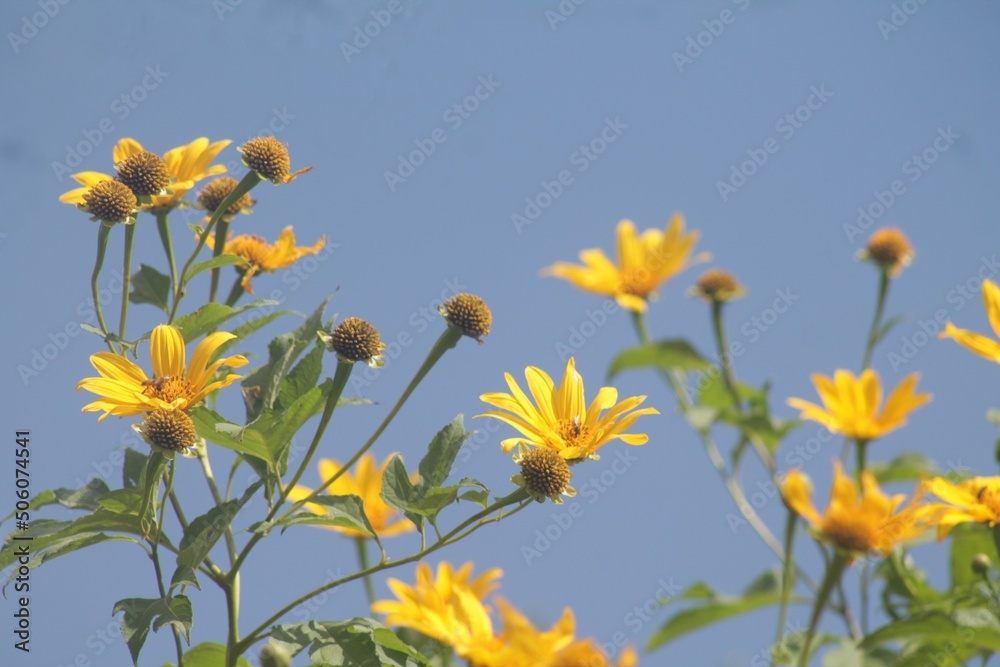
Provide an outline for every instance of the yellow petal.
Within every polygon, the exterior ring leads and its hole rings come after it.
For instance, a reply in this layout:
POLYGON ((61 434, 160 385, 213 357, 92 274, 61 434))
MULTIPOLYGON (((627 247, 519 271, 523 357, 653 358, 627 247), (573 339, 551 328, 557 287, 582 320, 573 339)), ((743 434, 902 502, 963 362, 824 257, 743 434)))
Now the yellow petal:
POLYGON ((162 377, 166 376, 179 377, 184 375, 186 357, 184 340, 178 329, 169 325, 158 325, 152 332, 150 344, 150 350, 154 375, 156 377, 162 377))
POLYGON ((807 520, 814 526, 819 526, 822 522, 819 514, 811 500, 811 488, 807 477, 794 468, 786 476, 782 488, 782 494, 787 504, 798 514, 807 520))
POLYGON ((951 322, 947 322, 945 331, 939 334, 939 338, 951 338, 967 349, 985 358, 995 362, 1000 363, 1000 343, 980 334, 954 327, 951 322))
POLYGON ((985 309, 992 328, 996 336, 1000 339, 1000 288, 997 284, 990 280, 986 280, 983 284, 982 290, 985 309))
POLYGON ((113 155, 114 165, 124 161, 129 157, 133 155, 144 151, 142 145, 134 139, 128 138, 121 138, 114 148, 113 155))

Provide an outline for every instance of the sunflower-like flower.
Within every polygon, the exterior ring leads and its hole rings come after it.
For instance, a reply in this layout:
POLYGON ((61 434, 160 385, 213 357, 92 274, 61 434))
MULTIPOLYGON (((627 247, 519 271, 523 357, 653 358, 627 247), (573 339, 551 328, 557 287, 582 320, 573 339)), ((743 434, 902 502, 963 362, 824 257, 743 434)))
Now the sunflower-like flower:
POLYGON ((290 171, 290 158, 286 144, 271 136, 253 138, 237 149, 243 155, 243 164, 253 171, 262 179, 270 181, 275 185, 284 184, 311 170, 311 166, 300 169, 294 172, 290 171))
POLYGON ((915 394, 919 374, 914 373, 908 376, 895 388, 880 411, 882 400, 882 388, 879 376, 873 369, 866 369, 858 378, 849 371, 841 369, 836 371, 832 379, 820 374, 813 374, 811 378, 823 403, 823 407, 798 398, 787 399, 787 405, 802 411, 800 417, 820 423, 833 432, 864 441, 875 439, 905 424, 910 413, 932 399, 932 394, 915 394))
POLYGON ((388 580, 388 585, 398 599, 379 601, 372 605, 373 612, 386 614, 386 624, 411 628, 451 646, 457 654, 476 667, 492 666, 497 652, 502 646, 500 639, 495 635, 489 607, 483 602, 487 595, 498 587, 497 579, 503 574, 500 569, 491 569, 473 578, 473 563, 467 563, 457 570, 445 561, 438 565, 436 579, 427 563, 419 563, 416 572, 416 582, 412 586, 394 578, 388 580))
POLYGON ((232 333, 218 332, 208 335, 196 348, 189 364, 186 363, 185 341, 179 330, 169 325, 159 325, 152 331, 150 346, 153 374, 151 378, 138 366, 123 356, 104 351, 90 356, 90 361, 101 376, 81 379, 76 390, 85 389, 98 395, 102 398, 84 406, 83 411, 104 411, 97 421, 103 421, 108 415, 129 416, 160 410, 187 410, 197 405, 209 394, 238 380, 242 377, 231 373, 216 381, 210 381, 222 365, 234 368, 248 364, 248 360, 243 355, 233 355, 210 363, 213 354, 222 345, 236 336, 232 333))
MULTIPOLYGON (((440 563, 436 580, 427 564, 418 565, 416 585, 412 586, 391 578, 388 584, 399 600, 380 601, 371 606, 374 611, 387 614, 386 624, 412 628, 450 646, 473 667, 610 667, 611 663, 593 639, 575 640, 575 620, 571 609, 565 609, 559 620, 547 631, 541 631, 510 603, 498 596, 494 600, 503 623, 503 633, 496 632, 485 598, 499 585, 495 582, 501 575, 500 570, 491 570, 472 580, 472 563, 466 563, 456 572, 449 563, 440 563)), ((627 646, 619 658, 618 667, 634 667, 637 661, 635 651, 627 646)))
POLYGON ((489 393, 479 396, 482 401, 501 410, 484 413, 476 417, 494 417, 516 428, 524 437, 506 439, 501 444, 504 452, 508 453, 519 444, 552 449, 569 462, 575 462, 588 458, 597 459, 596 449, 613 440, 619 439, 630 445, 643 445, 649 440, 646 434, 624 433, 642 415, 660 413, 654 408, 635 409, 645 400, 647 396, 634 396, 619 402, 617 389, 603 386, 591 404, 586 406, 583 380, 575 368, 575 359, 571 358, 567 362, 561 386, 557 389, 549 375, 535 367, 527 367, 524 374, 536 406, 520 388, 514 378, 508 373, 504 375, 511 393, 489 393))
MULTIPOLYGON (((996 340, 980 334, 957 328, 950 321, 946 323, 945 331, 939 334, 938 338, 951 338, 967 349, 993 362, 1000 363, 1000 340, 996 340)), ((982 287, 983 300, 988 319, 996 337, 1000 339, 1000 287, 994 282, 990 280, 985 280, 982 287)))
POLYGON ((887 496, 883 493, 871 471, 863 471, 861 479, 862 492, 859 498, 855 482, 844 473, 842 464, 836 460, 829 504, 824 514, 820 515, 811 500, 811 490, 808 478, 798 470, 790 470, 783 483, 782 492, 786 505, 808 521, 817 536, 854 555, 875 552, 887 554, 899 543, 919 535, 926 527, 918 521, 918 507, 912 503, 903 509, 899 509, 905 499, 904 495, 887 496))
MULTIPOLYGON (((169 194, 152 196, 151 200, 143 205, 142 209, 168 209, 179 205, 185 193, 193 187, 195 183, 207 177, 226 172, 226 167, 220 164, 209 165, 231 141, 225 140, 212 143, 205 137, 201 137, 184 146, 177 147, 164 154, 163 158, 172 181, 169 186, 169 194)), ((98 172, 88 171, 71 175, 82 187, 67 192, 60 196, 59 201, 78 205, 84 203, 84 196, 91 187, 104 180, 112 180, 112 176, 98 172)), ((123 138, 114 146, 113 157, 115 165, 126 162, 130 157, 146 152, 140 143, 130 138, 123 138)))
MULTIPOLYGON (((346 472, 327 488, 326 493, 333 496, 356 495, 363 501, 364 511, 376 534, 381 538, 409 532, 415 529, 413 524, 386 503, 381 496, 383 472, 396 455, 392 455, 379 465, 372 454, 366 454, 358 461, 356 475, 346 472)), ((342 463, 332 459, 321 459, 318 463, 320 479, 327 480, 334 476, 342 467, 342 463)), ((289 493, 288 500, 294 502, 305 498, 312 494, 313 490, 297 484, 289 493)), ((331 526, 322 526, 351 537, 368 537, 368 534, 349 527, 331 526)), ((314 503, 306 503, 305 507, 308 511, 321 515, 328 514, 328 509, 322 505, 314 503)))
POLYGON ((695 244, 699 236, 698 232, 685 233, 684 218, 677 213, 663 232, 651 228, 638 236, 633 221, 623 220, 617 226, 617 265, 610 260, 601 249, 588 249, 579 253, 583 265, 560 262, 543 270, 543 274, 566 279, 580 289, 601 295, 613 297, 621 307, 637 312, 646 312, 648 299, 654 299, 660 285, 690 266, 710 258, 707 253, 691 256, 695 244))
MULTIPOLYGON (((280 233, 277 241, 273 245, 258 235, 244 234, 228 239, 224 247, 224 253, 236 255, 244 259, 246 263, 235 265, 243 276, 241 284, 246 293, 253 294, 251 278, 261 272, 272 273, 278 269, 290 266, 304 256, 318 253, 325 245, 325 236, 310 247, 295 247, 296 241, 292 226, 287 226, 280 233)), ((209 235, 207 245, 214 250, 214 235, 209 235)))
POLYGON ((957 524, 968 522, 982 523, 992 528, 1000 521, 1000 477, 978 477, 954 483, 941 476, 922 482, 921 489, 936 496, 946 502, 940 503, 929 503, 920 508, 919 517, 930 525, 937 527, 937 537, 939 541, 944 539, 957 524))

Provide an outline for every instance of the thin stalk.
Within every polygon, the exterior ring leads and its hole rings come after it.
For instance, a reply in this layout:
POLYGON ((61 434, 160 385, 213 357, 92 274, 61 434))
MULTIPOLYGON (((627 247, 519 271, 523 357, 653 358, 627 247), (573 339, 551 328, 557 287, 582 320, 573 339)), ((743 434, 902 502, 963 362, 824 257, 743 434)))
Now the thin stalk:
MULTIPOLYGON (((229 220, 224 216, 219 219, 216 226, 213 253, 213 258, 221 256, 223 252, 228 234, 229 224, 229 220)), ((220 277, 221 266, 211 269, 211 279, 209 299, 209 303, 214 303, 216 300, 220 277)))
MULTIPOLYGON (((365 571, 369 569, 368 555, 367 550, 367 538, 363 537, 355 537, 355 543, 359 564, 360 570, 365 571)), ((363 578, 369 609, 375 602, 375 594, 373 581, 370 574, 366 574, 363 578)))
POLYGON ((172 293, 176 293, 178 285, 178 279, 175 255, 172 242, 171 230, 169 224, 167 211, 156 212, 157 229, 169 263, 172 293))
MULTIPOLYGON (((775 642, 775 648, 783 642, 788 609, 795 578, 795 570, 793 554, 794 539, 797 523, 797 514, 788 508, 787 513, 784 548, 785 556, 782 570, 781 599, 775 642)), ((772 666, 776 656, 772 653, 772 666)))
POLYGON ((169 317, 168 324, 173 322, 176 316, 178 307, 186 286, 186 275, 200 252, 205 245, 209 236, 213 231, 216 225, 223 216, 227 208, 262 181, 254 171, 249 171, 228 196, 223 201, 212 215, 205 229, 200 235, 194 251, 183 266, 179 275, 178 284, 174 292, 174 299, 169 317))
POLYGON ((107 336, 109 332, 105 320, 99 294, 99 278, 106 252, 108 239, 113 225, 101 221, 99 225, 97 248, 97 253, 91 279, 91 288, 96 316, 101 330, 110 351, 116 354, 117 350, 107 336))
POLYGON ((128 311, 132 256, 135 236, 136 224, 129 224, 125 226, 124 247, 123 272, 123 289, 121 305, 121 312, 119 324, 119 337, 124 341, 126 337, 126 327, 128 311))
POLYGON ((265 631, 287 613, 315 596, 355 580, 409 563, 418 561, 431 553, 462 539, 484 525, 498 521, 505 516, 509 517, 531 504, 530 496, 522 486, 512 493, 497 500, 490 506, 470 517, 444 535, 442 539, 429 547, 402 559, 391 561, 383 561, 369 568, 327 583, 293 600, 248 633, 239 646, 241 654, 255 642, 262 638, 265 631), (487 520, 486 517, 506 507, 515 504, 519 505, 505 515, 501 514, 497 517, 487 520))
POLYGON ((825 575, 819 590, 817 591, 809 625, 804 641, 799 661, 799 667, 804 667, 808 665, 812 645, 820 619, 831 593, 839 581, 849 558, 838 552, 834 555, 833 559, 827 566, 825 575))
POLYGON ((882 269, 880 272, 880 280, 875 312, 866 343, 862 366, 862 370, 867 369, 870 365, 872 355, 877 342, 876 338, 881 325, 890 282, 889 271, 882 269))
POLYGON ((228 626, 226 650, 226 667, 236 667, 239 653, 239 627, 240 583, 238 572, 233 571, 224 589, 226 601, 228 626))
MULTIPOLYGON (((217 486, 208 456, 207 448, 201 445, 194 448, 204 473, 208 485, 216 506, 220 506, 224 503, 217 486)), ((225 533, 227 548, 231 565, 235 562, 237 555, 235 541, 232 532, 231 527, 227 525, 225 533)))
POLYGON ((449 326, 440 336, 417 372, 386 417, 368 440, 336 473, 308 496, 296 502, 282 517, 287 516, 320 494, 336 481, 360 459, 375 442, 399 411, 403 405, 422 380, 436 363, 447 351, 455 346, 462 335, 461 331, 456 328, 449 326))
POLYGON ((234 306, 244 292, 242 281, 243 277, 238 275, 235 280, 227 297, 225 305, 230 306, 234 306))
POLYGON ((711 305, 711 316, 714 335, 721 366, 724 384, 733 402, 734 409, 738 412, 742 412, 742 402, 739 396, 731 358, 726 340, 722 315, 723 301, 713 301, 711 305))
MULTIPOLYGON (((354 362, 338 361, 330 394, 327 399, 321 419, 305 456, 288 484, 280 485, 281 491, 278 499, 266 515, 265 522, 273 519, 287 499, 292 490, 301 478, 324 435, 326 429, 332 417, 338 402, 352 370, 354 362)), ((255 533, 250 539, 232 563, 231 574, 235 574, 239 569, 248 556, 253 547, 264 537, 264 533, 255 533)), ((296 503, 291 509, 283 514, 280 518, 285 518, 304 504, 296 503)))
MULTIPOLYGON (((167 592, 163 582, 163 575, 158 553, 158 549, 163 527, 165 512, 166 499, 172 491, 174 472, 174 464, 171 460, 168 466, 163 502, 160 503, 160 514, 156 531, 150 542, 150 557, 153 562, 157 585, 161 599, 167 601, 167 592)), ((180 638, 180 634, 176 626, 171 624, 172 631, 178 663, 178 667, 183 667, 183 649, 180 638)))

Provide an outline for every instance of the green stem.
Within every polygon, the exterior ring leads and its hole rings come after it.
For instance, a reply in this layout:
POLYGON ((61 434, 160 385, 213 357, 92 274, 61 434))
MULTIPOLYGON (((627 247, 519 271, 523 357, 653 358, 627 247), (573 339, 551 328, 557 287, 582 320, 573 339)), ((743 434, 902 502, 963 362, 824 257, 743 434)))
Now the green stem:
POLYGON ((391 561, 383 561, 369 568, 346 576, 323 585, 297 598, 286 605, 250 632, 239 644, 240 654, 263 637, 263 633, 273 624, 286 614, 315 596, 355 580, 409 563, 421 560, 425 556, 466 537, 480 527, 500 520, 505 516, 509 517, 531 504, 532 500, 525 488, 520 487, 512 493, 497 500, 490 506, 470 517, 447 533, 437 542, 429 547, 402 559, 391 561), (486 517, 515 503, 520 505, 506 514, 487 520, 486 517))
POLYGON ((242 276, 237 275, 225 303, 228 306, 234 306, 239 299, 244 293, 244 289, 242 283, 242 276))
MULTIPOLYGON (((782 570, 781 597, 775 643, 775 649, 783 643, 788 609, 795 577, 795 570, 793 554, 794 539, 797 523, 797 514, 788 508, 785 530, 785 540, 784 545, 785 557, 782 570)), ((772 665, 775 664, 775 653, 772 653, 772 665)))
MULTIPOLYGON (((200 463, 214 501, 217 506, 221 506, 224 502, 222 497, 219 492, 214 476, 208 456, 207 448, 200 444, 194 448, 200 463)), ((231 526, 226 526, 225 535, 230 564, 234 563, 237 555, 235 541, 232 532, 231 526)))
POLYGON ((162 244, 169 263, 172 292, 176 293, 178 286, 178 279, 175 255, 172 242, 171 230, 169 225, 168 216, 168 212, 156 212, 157 227, 162 244))
POLYGON ((102 222, 99 225, 97 251, 94 268, 92 273, 91 284, 92 293, 97 320, 108 347, 111 352, 117 352, 116 348, 107 337, 109 332, 105 320, 99 294, 99 278, 106 252, 110 231, 114 225, 102 222))
MULTIPOLYGON (((163 583, 163 575, 158 552, 160 537, 162 533, 165 511, 166 499, 172 492, 174 473, 173 460, 168 465, 164 494, 164 502, 161 502, 159 510, 160 514, 156 530, 150 541, 150 557, 153 563, 159 595, 164 601, 168 600, 167 591, 163 583)), ((177 627, 171 624, 172 631, 178 662, 178 667, 183 667, 183 649, 177 627)))
POLYGON ((714 300, 711 305, 711 316, 714 336, 720 360, 721 370, 724 383, 737 413, 742 413, 742 402, 739 396, 731 359, 725 337, 722 314, 723 302, 714 300))
MULTIPOLYGON (((224 216, 219 219, 216 226, 213 253, 213 258, 221 256, 224 250, 228 234, 229 224, 229 219, 224 216)), ((220 277, 221 266, 211 269, 211 280, 209 302, 213 304, 216 300, 220 277)))
POLYGON ((226 652, 226 667, 236 667, 238 658, 240 654, 239 647, 240 643, 239 628, 240 581, 238 572, 232 571, 227 583, 224 588, 226 600, 228 625, 226 652))
POLYGON ((365 444, 330 478, 308 496, 296 502, 282 517, 287 516, 323 492, 355 464, 371 447, 393 419, 422 380, 436 363, 447 351, 455 346, 463 334, 459 329, 448 326, 438 339, 425 360, 391 410, 365 444))
POLYGON ((123 290, 121 304, 121 312, 119 324, 119 337, 124 341, 126 336, 126 327, 128 311, 132 258, 136 226, 138 225, 134 224, 125 225, 123 270, 123 290))
POLYGON ((183 266, 179 276, 177 287, 174 291, 174 299, 169 317, 168 324, 173 322, 176 316, 178 307, 186 287, 186 277, 197 256, 205 245, 209 236, 213 231, 216 225, 223 216, 228 207, 262 181, 255 171, 249 171, 228 196, 223 201, 212 215, 205 229, 200 235, 195 249, 183 266))
POLYGON ((855 475, 856 482, 860 488, 862 473, 866 470, 867 448, 868 439, 855 439, 856 466, 855 475))
POLYGON ((866 343, 862 366, 863 371, 869 367, 874 349, 877 342, 877 338, 883 315, 890 282, 889 272, 883 269, 880 272, 880 280, 876 307, 874 317, 869 332, 866 343))
MULTIPOLYGON (((365 571, 369 569, 368 555, 367 550, 367 538, 363 537, 355 537, 355 543, 359 564, 360 570, 365 571)), ((369 608, 375 603, 375 594, 373 581, 369 573, 364 576, 364 585, 369 608)))
POLYGON ((809 625, 804 641, 799 661, 799 667, 806 667, 809 661, 812 645, 821 616, 830 595, 841 576, 848 562, 848 557, 837 552, 827 567, 825 575, 819 590, 817 591, 809 625))
MULTIPOLYGON (((319 445, 330 421, 353 368, 353 362, 338 360, 332 387, 324 408, 324 412, 305 456, 288 484, 283 485, 278 500, 271 508, 265 517, 265 521, 271 521, 282 507, 292 490, 301 478, 319 445)), ((264 533, 255 533, 249 540, 232 564, 230 574, 236 574, 254 546, 264 537, 264 533)), ((301 506, 298 502, 288 511, 283 514, 281 518, 286 517, 301 506)))

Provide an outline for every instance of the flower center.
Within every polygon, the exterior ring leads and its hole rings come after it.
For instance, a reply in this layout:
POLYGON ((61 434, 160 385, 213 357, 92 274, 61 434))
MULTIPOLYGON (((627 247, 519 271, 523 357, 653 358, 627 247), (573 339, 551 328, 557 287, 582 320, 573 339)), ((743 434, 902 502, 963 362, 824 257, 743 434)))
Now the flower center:
POLYGON ((650 271, 643 269, 630 269, 622 272, 620 277, 621 285, 621 290, 626 293, 637 297, 646 298, 652 290, 650 284, 650 271))
POLYGON ((558 421, 557 432, 564 442, 567 447, 582 447, 589 451, 592 439, 592 427, 582 424, 580 417, 575 417, 571 420, 562 419, 558 421))
POLYGON ((186 378, 181 376, 161 376, 143 383, 144 387, 143 394, 169 403, 180 397, 191 398, 195 393, 194 388, 190 381, 186 378))
POLYGON ((827 513, 822 526, 822 533, 832 541, 843 549, 860 552, 868 552, 878 546, 878 528, 866 516, 842 512, 827 513))
POLYGON ((269 253, 269 248, 266 240, 259 236, 255 235, 244 235, 233 239, 228 245, 226 252, 237 255, 247 260, 253 270, 255 270, 263 266, 269 253))

